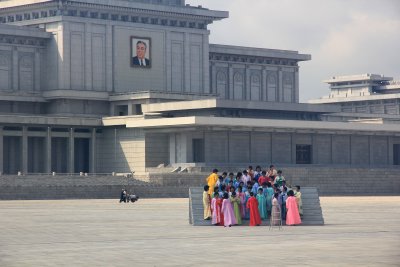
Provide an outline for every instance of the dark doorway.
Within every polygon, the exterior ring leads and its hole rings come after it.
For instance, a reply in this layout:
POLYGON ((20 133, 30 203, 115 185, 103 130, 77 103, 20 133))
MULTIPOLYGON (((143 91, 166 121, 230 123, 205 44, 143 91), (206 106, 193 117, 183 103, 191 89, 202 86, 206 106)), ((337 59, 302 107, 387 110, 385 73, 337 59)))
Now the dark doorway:
POLYGON ((205 161, 205 157, 204 153, 205 149, 204 143, 204 139, 194 139, 192 140, 193 150, 193 162, 198 163, 206 162, 205 161))
POLYGON ((75 157, 74 166, 74 171, 75 173, 84 172, 89 172, 89 144, 90 139, 88 138, 75 138, 74 141, 74 159, 75 157))
POLYGON ((310 145, 296 145, 296 164, 311 164, 312 162, 312 146, 310 145))
POLYGON ((3 139, 3 170, 5 174, 17 174, 18 172, 19 171, 23 171, 21 170, 22 154, 22 139, 21 137, 11 136, 4 136, 3 139))
POLYGON ((393 147, 393 164, 396 165, 400 165, 400 144, 394 144, 393 147))
POLYGON ((45 142, 45 138, 41 137, 28 137, 28 172, 31 173, 44 173, 45 171, 45 161, 46 155, 45 142))
POLYGON ((68 151, 69 153, 68 144, 68 138, 60 137, 53 137, 51 143, 51 171, 53 171, 57 173, 67 173, 68 171, 68 151))

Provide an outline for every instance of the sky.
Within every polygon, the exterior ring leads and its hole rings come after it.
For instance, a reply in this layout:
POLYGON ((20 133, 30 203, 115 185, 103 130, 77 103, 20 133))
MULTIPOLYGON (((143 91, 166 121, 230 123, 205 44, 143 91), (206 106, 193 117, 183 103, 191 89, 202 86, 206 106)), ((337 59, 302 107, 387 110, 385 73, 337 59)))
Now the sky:
POLYGON ((313 60, 300 63, 300 102, 305 102, 309 99, 319 98, 329 93, 329 86, 322 81, 334 76, 370 73, 381 74, 400 80, 400 0, 253 0, 186 0, 186 3, 195 6, 201 5, 208 9, 229 11, 229 18, 209 24, 210 36, 210 43, 278 49, 294 50, 304 54, 311 54, 313 60))

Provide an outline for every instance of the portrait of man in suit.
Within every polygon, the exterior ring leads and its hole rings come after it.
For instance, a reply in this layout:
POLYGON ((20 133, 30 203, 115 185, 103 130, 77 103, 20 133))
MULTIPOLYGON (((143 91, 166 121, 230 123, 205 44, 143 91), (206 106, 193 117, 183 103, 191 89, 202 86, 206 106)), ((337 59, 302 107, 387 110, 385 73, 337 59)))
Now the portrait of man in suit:
POLYGON ((149 68, 151 67, 150 50, 150 40, 149 38, 145 38, 131 37, 131 66, 134 67, 149 68))

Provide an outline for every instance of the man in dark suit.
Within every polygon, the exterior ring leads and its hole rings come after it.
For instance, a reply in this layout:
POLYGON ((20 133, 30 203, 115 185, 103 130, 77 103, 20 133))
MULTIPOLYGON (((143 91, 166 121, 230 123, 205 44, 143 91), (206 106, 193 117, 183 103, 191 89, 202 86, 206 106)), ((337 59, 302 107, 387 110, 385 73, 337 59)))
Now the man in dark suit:
POLYGON ((132 58, 132 65, 136 66, 145 67, 150 67, 150 60, 146 58, 145 57, 147 49, 147 44, 144 42, 139 40, 136 44, 136 56, 132 58))

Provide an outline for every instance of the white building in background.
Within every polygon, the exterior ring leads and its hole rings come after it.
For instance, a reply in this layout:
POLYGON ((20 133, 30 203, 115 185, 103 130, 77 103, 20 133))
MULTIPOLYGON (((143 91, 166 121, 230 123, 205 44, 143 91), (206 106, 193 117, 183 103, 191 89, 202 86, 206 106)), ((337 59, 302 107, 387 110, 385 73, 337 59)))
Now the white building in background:
POLYGON ((161 164, 176 166, 202 166, 263 164, 293 165, 297 164, 339 166, 382 166, 393 168, 400 164, 399 86, 386 77, 370 75, 336 77, 330 81, 332 93, 328 98, 314 100, 312 104, 299 103, 299 62, 309 60, 312 56, 294 51, 209 44, 207 25, 228 17, 228 12, 190 6, 182 0, 117 0, 113 1, 101 0, 52 1, 48 0, 0 1, 0 172, 9 174, 22 173, 73 173, 80 172, 103 173, 136 171, 142 173, 161 164), (143 55, 140 59, 139 45, 143 55))

